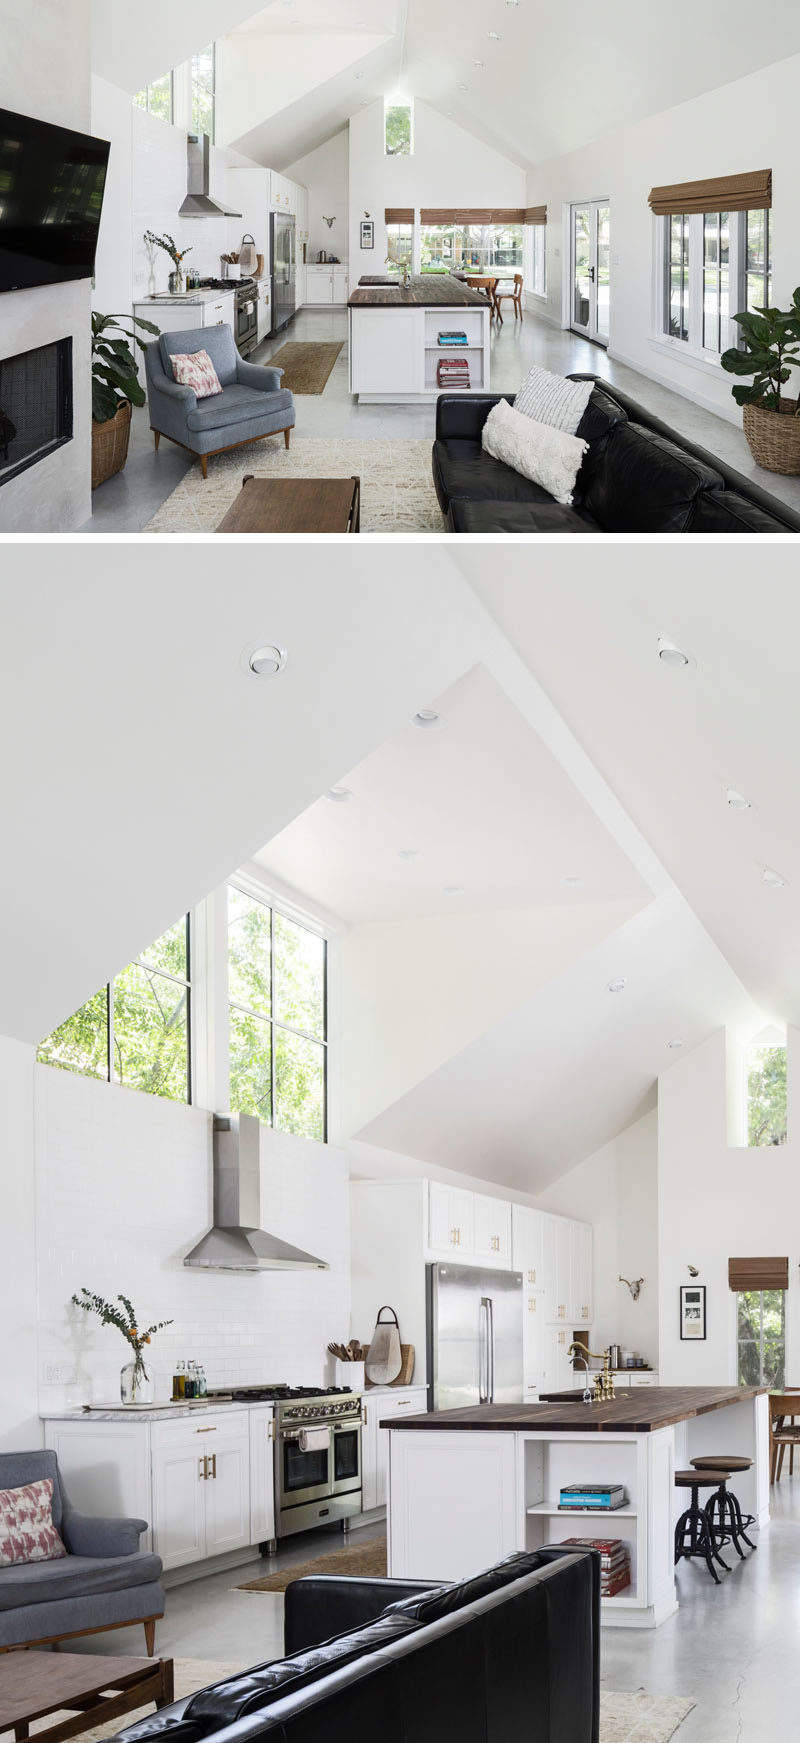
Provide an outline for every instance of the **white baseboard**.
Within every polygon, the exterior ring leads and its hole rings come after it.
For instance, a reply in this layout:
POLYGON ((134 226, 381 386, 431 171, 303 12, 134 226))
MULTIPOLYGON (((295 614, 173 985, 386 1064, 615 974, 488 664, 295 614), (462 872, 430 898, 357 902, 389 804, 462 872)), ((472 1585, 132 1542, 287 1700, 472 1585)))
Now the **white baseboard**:
POLYGON ((733 401, 730 408, 721 406, 715 401, 697 392, 693 385, 690 389, 621 352, 609 347, 607 354, 610 360, 624 365, 633 371, 669 391, 696 404, 706 411, 734 425, 739 427, 740 412, 733 401))
POLYGON ((183 1567, 167 1571, 162 1576, 162 1583, 166 1589, 215 1574, 243 1567, 250 1563, 260 1561, 259 1547, 255 1545, 224 1555, 210 1557, 193 1562, 183 1567))

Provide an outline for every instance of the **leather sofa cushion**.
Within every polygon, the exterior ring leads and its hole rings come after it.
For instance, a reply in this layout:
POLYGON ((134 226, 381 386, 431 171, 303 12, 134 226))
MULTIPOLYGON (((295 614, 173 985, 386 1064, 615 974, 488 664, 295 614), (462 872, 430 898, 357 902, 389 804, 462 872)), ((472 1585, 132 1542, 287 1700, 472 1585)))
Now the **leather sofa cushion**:
POLYGON ((419 1625, 413 1616, 386 1612, 374 1622, 283 1659, 256 1667, 246 1673, 213 1685, 193 1695, 185 1708, 184 1721, 191 1724, 194 1736, 201 1737, 250 1713, 260 1711, 281 1696, 315 1681, 415 1630, 419 1625))
POLYGON ((592 444, 598 442, 619 424, 628 422, 627 412, 602 388, 595 386, 576 431, 576 435, 592 444))
POLYGON ((553 502, 548 493, 541 487, 483 451, 479 440, 459 439, 438 441, 434 444, 433 465, 435 483, 438 475, 440 500, 448 504, 454 496, 465 496, 475 500, 493 499, 502 501, 553 502))
POLYGON ((384 1617, 401 1616, 413 1618, 423 1626, 452 1614, 479 1599, 488 1596, 545 1565, 537 1552, 515 1552, 493 1567, 467 1579, 442 1586, 437 1589, 398 1601, 387 1607, 384 1617))
POLYGON ((724 488, 721 474, 666 439, 631 421, 614 428, 607 441, 601 443, 590 480, 582 495, 586 508, 606 532, 636 533, 681 532, 687 530, 699 492, 724 488))
POLYGON ((12 1610, 20 1606, 45 1603, 125 1590, 160 1580, 162 1565, 158 1555, 143 1553, 107 1558, 69 1555, 58 1561, 26 1563, 0 1569, 0 1610, 12 1610))
POLYGON ((689 530, 693 532, 714 534, 779 533, 785 534, 790 530, 787 525, 759 504, 748 501, 737 492, 727 490, 703 492, 698 496, 689 530))
POLYGON ((226 428, 265 415, 271 415, 280 410, 290 410, 293 404, 292 395, 288 390, 270 391, 234 383, 225 388, 221 394, 201 401, 186 414, 187 429, 202 431, 226 428))
POLYGON ((451 501, 447 524, 456 533, 532 534, 537 533, 595 533, 599 530, 590 517, 581 515, 571 508, 553 502, 535 503, 519 502, 477 501, 456 497, 451 501))

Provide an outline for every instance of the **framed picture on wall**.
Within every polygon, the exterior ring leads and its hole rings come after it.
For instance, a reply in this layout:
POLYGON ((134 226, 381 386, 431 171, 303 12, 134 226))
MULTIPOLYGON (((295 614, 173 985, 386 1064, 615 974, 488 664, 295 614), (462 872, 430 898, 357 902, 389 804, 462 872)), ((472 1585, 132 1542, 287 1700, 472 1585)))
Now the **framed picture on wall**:
POLYGON ((374 221, 370 219, 360 221, 360 246, 362 250, 374 249, 374 221))
POLYGON ((680 1337, 682 1341, 704 1340, 706 1336, 706 1287, 692 1284, 680 1286, 680 1337))

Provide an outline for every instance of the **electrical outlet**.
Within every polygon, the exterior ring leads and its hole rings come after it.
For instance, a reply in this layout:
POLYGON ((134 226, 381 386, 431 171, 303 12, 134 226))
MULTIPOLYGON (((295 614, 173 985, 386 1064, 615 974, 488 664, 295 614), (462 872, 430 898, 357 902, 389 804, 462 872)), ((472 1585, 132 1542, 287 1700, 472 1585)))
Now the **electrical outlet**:
POLYGON ((69 1385, 75 1382, 77 1375, 75 1363, 59 1362, 52 1361, 43 1363, 43 1380, 45 1385, 69 1385))

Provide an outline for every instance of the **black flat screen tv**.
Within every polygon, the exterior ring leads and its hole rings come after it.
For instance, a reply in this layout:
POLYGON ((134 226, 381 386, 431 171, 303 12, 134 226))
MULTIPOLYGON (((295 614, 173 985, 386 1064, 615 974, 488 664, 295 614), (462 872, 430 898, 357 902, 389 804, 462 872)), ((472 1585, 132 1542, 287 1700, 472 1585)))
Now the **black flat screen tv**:
POLYGON ((0 108, 0 293, 93 277, 96 250, 110 147, 108 142, 0 108))

